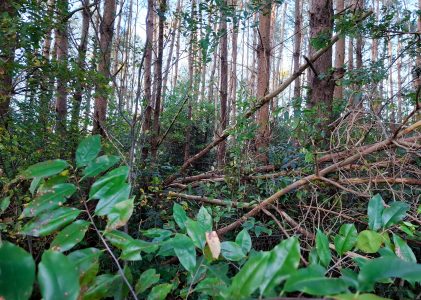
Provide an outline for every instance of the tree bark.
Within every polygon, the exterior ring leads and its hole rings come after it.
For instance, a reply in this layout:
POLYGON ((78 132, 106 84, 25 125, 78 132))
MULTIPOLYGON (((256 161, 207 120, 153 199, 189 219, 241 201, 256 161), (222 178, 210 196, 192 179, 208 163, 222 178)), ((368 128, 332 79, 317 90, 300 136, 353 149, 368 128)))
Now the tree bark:
MULTIPOLYGON (((259 16, 259 43, 257 49, 258 72, 257 77, 257 97, 259 98, 263 97, 268 93, 270 76, 270 62, 271 50, 270 39, 271 17, 271 1, 262 7, 259 16)), ((258 130, 256 138, 256 144, 257 158, 261 163, 268 164, 268 151, 270 134, 269 123, 269 103, 266 103, 258 112, 257 116, 258 130)))
POLYGON ((100 134, 105 137, 105 127, 107 107, 107 98, 106 89, 104 89, 104 85, 108 85, 110 77, 111 55, 112 43, 114 31, 114 24, 116 12, 116 0, 105 0, 102 21, 100 27, 100 55, 98 69, 98 74, 102 77, 96 87, 97 91, 97 95, 95 98, 94 117, 93 124, 93 134, 100 134))
MULTIPOLYGON (((343 37, 336 43, 335 52, 335 69, 338 70, 343 69, 345 61, 345 38, 343 37)), ((335 85, 334 90, 334 99, 342 99, 343 97, 343 86, 341 85, 335 85)), ((337 0, 336 3, 336 10, 338 14, 344 10, 344 0, 337 0)))
MULTIPOLYGON (((294 72, 298 71, 300 59, 301 43, 301 28, 302 20, 301 5, 301 1, 299 0, 295 0, 295 4, 294 15, 295 19, 294 24, 294 47, 293 58, 294 72)), ((294 98, 296 99, 300 98, 300 78, 295 79, 294 88, 294 98)), ((336 46, 337 48, 337 43, 336 46)))

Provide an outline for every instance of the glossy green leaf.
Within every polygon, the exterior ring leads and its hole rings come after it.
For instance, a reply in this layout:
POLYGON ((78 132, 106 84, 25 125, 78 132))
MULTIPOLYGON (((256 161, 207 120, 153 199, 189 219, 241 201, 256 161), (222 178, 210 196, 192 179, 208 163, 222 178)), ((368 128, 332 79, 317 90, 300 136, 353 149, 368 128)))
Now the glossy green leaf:
POLYGON ((41 177, 37 177, 33 178, 30 185, 29 190, 32 195, 34 195, 36 190, 41 182, 43 178, 41 177))
POLYGON ((138 244, 136 240, 133 240, 133 241, 129 243, 122 248, 122 252, 120 258, 120 259, 130 261, 137 261, 142 259, 141 254, 142 247, 138 244))
POLYGON ((160 274, 157 274, 155 269, 148 269, 141 274, 135 286, 135 290, 137 294, 142 293, 152 286, 158 282, 160 278, 160 274))
POLYGON ((130 218, 133 212, 134 206, 134 197, 131 198, 131 199, 120 202, 114 205, 111 209, 107 216, 108 218, 107 227, 106 225, 106 230, 110 230, 119 228, 125 225, 130 218))
POLYGON ((246 256, 245 255, 241 247, 241 246, 234 242, 230 241, 226 241, 221 243, 221 252, 222 256, 228 260, 233 261, 238 261, 244 258, 246 256))
POLYGON ((84 293, 83 298, 83 300, 91 300, 102 299, 110 296, 113 294, 113 290, 117 281, 120 275, 104 274, 103 275, 97 276, 94 281, 90 286, 88 290, 84 293))
POLYGON ((127 183, 113 182, 106 186, 95 194, 100 200, 98 202, 95 210, 95 214, 99 216, 103 216, 109 214, 115 206, 117 204, 124 201, 129 199, 131 189, 131 185, 127 183))
POLYGON ((51 244, 51 249, 57 251, 63 252, 70 249, 83 240, 84 236, 91 223, 83 220, 77 220, 62 230, 55 238, 51 244))
POLYGON ((383 227, 386 228, 398 223, 398 222, 402 221, 410 207, 407 203, 401 202, 395 201, 397 202, 392 202, 389 207, 384 209, 382 216, 383 227))
POLYGON ((10 197, 7 197, 3 198, 0 202, 0 214, 4 213, 9 206, 10 204, 10 197))
POLYGON ((61 206, 66 202, 66 198, 68 198, 73 195, 76 190, 75 185, 68 183, 62 183, 54 186, 46 193, 36 198, 25 206, 24 210, 19 218, 34 217, 44 212, 53 210, 61 206))
POLYGON ((77 266, 66 256, 59 252, 48 250, 42 255, 41 261, 38 266, 38 281, 43 299, 47 300, 64 299, 77 299, 79 294, 80 285, 79 284, 79 275, 77 266))
POLYGON ((105 234, 104 234, 108 241, 110 241, 112 245, 120 249, 122 249, 128 245, 130 243, 134 241, 134 239, 129 235, 121 231, 117 230, 111 230, 113 231, 105 232, 105 234))
POLYGON ((202 280, 197 284, 195 288, 195 292, 201 293, 207 295, 215 297, 219 295, 221 291, 226 289, 226 283, 220 279, 215 277, 208 277, 203 280, 202 280))
POLYGON ((179 204, 175 203, 174 202, 173 209, 173 217, 175 221, 182 231, 183 230, 186 228, 184 223, 186 222, 188 218, 185 211, 184 210, 179 204))
POLYGON ((355 245, 357 241, 358 233, 356 228, 354 224, 343 224, 340 228, 339 233, 340 234, 335 236, 334 241, 335 248, 338 254, 341 256, 348 251, 352 250, 355 245))
POLYGON ((0 244, 0 298, 5 300, 9 299, 18 300, 27 299, 31 296, 33 285, 35 278, 35 263, 31 255, 23 249, 9 242, 5 241, 0 244))
POLYGON ((152 288, 152 289, 147 298, 147 300, 161 300, 166 299, 167 295, 171 292, 173 285, 168 283, 163 283, 152 288))
POLYGON ((393 242, 395 246, 395 254, 404 261, 416 263, 417 261, 414 253, 410 247, 408 246, 407 242, 397 235, 393 234, 393 242))
POLYGON ((86 138, 81 141, 78 146, 76 152, 76 161, 77 167, 85 166, 86 165, 97 157, 101 149, 101 142, 100 135, 94 135, 86 138))
POLYGON ((383 224, 382 221, 382 213, 384 209, 384 207, 383 200, 379 193, 375 195, 369 200, 368 207, 368 216, 369 220, 368 224, 369 228, 370 229, 375 231, 381 228, 383 224))
POLYGON ((320 262, 325 268, 329 265, 332 258, 329 246, 329 241, 327 237, 322 231, 318 229, 316 235, 316 250, 320 260, 320 262))
POLYGON ((251 250, 252 244, 251 238, 247 230, 245 229, 243 229, 236 237, 235 241, 241 248, 244 254, 246 254, 251 250))
POLYGON ((189 219, 183 224, 185 224, 187 231, 187 233, 192 240, 195 246, 200 249, 203 249, 205 245, 206 241, 206 232, 205 230, 199 222, 189 219))
POLYGON ((203 206, 200 207, 202 208, 200 208, 196 218, 198 223, 204 228, 206 232, 211 232, 212 230, 213 224, 212 217, 209 213, 207 209, 203 206))
POLYGON ((392 299, 380 297, 374 294, 371 294, 363 293, 361 294, 345 294, 333 296, 332 299, 337 300, 390 300, 392 299))
POLYGON ((100 199, 103 195, 107 193, 110 188, 110 182, 114 185, 125 182, 128 177, 129 172, 129 168, 126 166, 122 166, 107 173, 103 176, 97 179, 91 187, 89 195, 89 199, 100 199))
POLYGON ((305 293, 316 296, 331 295, 349 291, 348 288, 347 282, 340 278, 330 278, 324 277, 325 269, 317 265, 313 265, 307 268, 300 269, 289 277, 284 286, 284 291, 289 292, 299 291, 305 293))
POLYGON ((250 258, 243 266, 237 274, 233 277, 231 285, 229 289, 229 295, 228 299, 242 299, 250 296, 253 292, 259 288, 265 277, 265 273, 268 265, 268 261, 270 254, 269 252, 259 252, 250 258))
POLYGON ((153 228, 143 231, 143 235, 146 237, 154 239, 153 240, 153 242, 163 241, 164 240, 171 236, 173 233, 169 230, 162 229, 158 228, 153 228))
POLYGON ((360 268, 360 272, 358 276, 358 279, 360 283, 360 291, 372 291, 376 282, 379 282, 389 278, 401 278, 409 281, 416 282, 421 282, 421 265, 410 262, 405 261, 395 256, 385 256, 369 260, 360 268))
POLYGON ((374 231, 367 230, 363 230, 365 231, 360 232, 357 238, 357 248, 366 253, 376 253, 380 248, 383 242, 383 237, 378 233, 374 231))
POLYGON ((23 171, 21 175, 25 178, 28 179, 38 177, 43 178, 55 175, 61 172, 69 166, 67 162, 63 160, 59 159, 55 159, 57 160, 50 160, 38 163, 29 167, 24 171, 23 171))
POLYGON ((181 264, 187 271, 192 272, 196 265, 196 255, 195 246, 192 240, 187 236, 183 234, 176 234, 172 241, 172 246, 181 264))
POLYGON ((99 258, 103 252, 98 249, 94 248, 84 248, 86 249, 77 250, 70 253, 67 257, 77 266, 79 273, 79 281, 82 288, 90 284, 95 277, 99 270, 99 258))
POLYGON ((270 296, 268 295, 275 294, 271 291, 283 281, 289 278, 290 275, 298 268, 300 260, 300 248, 298 239, 295 237, 293 237, 283 241, 271 250, 268 258, 266 271, 265 271, 263 280, 259 287, 260 289, 260 294, 270 296))
POLYGON ((103 155, 90 162, 83 171, 83 175, 84 175, 81 180, 84 180, 85 178, 94 177, 106 171, 112 167, 117 163, 119 162, 120 158, 121 157, 115 156, 103 155))
POLYGON ((65 226, 70 223, 77 218, 81 211, 77 209, 73 208, 65 207, 61 207, 53 211, 44 213, 27 223, 25 225, 22 229, 21 233, 32 236, 45 236, 65 226))

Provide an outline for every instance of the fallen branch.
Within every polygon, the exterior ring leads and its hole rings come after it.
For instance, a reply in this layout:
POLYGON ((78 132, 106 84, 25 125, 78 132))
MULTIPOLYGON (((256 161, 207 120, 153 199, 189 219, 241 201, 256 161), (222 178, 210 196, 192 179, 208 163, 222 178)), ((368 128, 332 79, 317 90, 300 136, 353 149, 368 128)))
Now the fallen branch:
POLYGON ((223 206, 230 206, 238 208, 249 208, 254 206, 256 206, 251 204, 242 202, 233 201, 221 200, 223 199, 210 198, 202 196, 188 195, 189 194, 178 193, 170 191, 168 194, 169 197, 176 197, 183 198, 189 200, 202 202, 212 204, 223 206))
POLYGON ((372 178, 348 178, 341 181, 340 183, 349 185, 353 184, 357 184, 372 183, 377 184, 381 183, 396 184, 420 185, 421 185, 421 180, 413 178, 404 178, 382 177, 374 177, 372 178))

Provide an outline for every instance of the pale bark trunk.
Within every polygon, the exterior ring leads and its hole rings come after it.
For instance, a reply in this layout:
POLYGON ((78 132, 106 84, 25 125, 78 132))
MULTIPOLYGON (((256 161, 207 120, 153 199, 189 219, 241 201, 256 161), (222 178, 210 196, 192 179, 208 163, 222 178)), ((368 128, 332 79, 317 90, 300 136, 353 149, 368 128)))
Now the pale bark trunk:
MULTIPOLYGON (((294 16, 295 14, 294 31, 294 47, 293 58, 294 72, 298 71, 300 61, 301 41, 302 38, 301 33, 302 16, 301 9, 301 1, 299 0, 295 0, 295 11, 294 16)), ((294 85, 294 98, 296 99, 300 98, 300 77, 295 80, 294 85)))
MULTIPOLYGON (((343 69, 345 60, 345 38, 344 37, 340 39, 339 39, 335 46, 336 46, 335 51, 335 70, 339 70, 343 69)), ((337 99, 342 99, 343 97, 343 86, 341 85, 335 85, 334 92, 334 98, 337 99)), ((342 12, 344 9, 344 0, 337 0, 336 3, 336 9, 337 13, 342 12)))

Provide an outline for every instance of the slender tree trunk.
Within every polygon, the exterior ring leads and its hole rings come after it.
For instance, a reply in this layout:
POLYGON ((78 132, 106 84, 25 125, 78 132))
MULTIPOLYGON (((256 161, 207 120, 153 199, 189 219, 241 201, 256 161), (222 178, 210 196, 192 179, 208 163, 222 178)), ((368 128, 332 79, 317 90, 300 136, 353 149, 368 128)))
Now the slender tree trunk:
MULTIPOLYGON (((415 74, 416 74, 415 85, 416 92, 419 98, 421 94, 421 47, 418 47, 418 51, 416 59, 415 74)), ((421 14, 418 14, 417 29, 419 34, 421 34, 421 14)), ((421 0, 418 0, 418 10, 421 11, 421 0)), ((419 101, 419 99, 416 100, 419 101)))
MULTIPOLYGON (((238 37, 238 21, 236 18, 233 23, 232 44, 232 53, 231 58, 232 56, 231 73, 231 80, 230 78, 231 83, 230 98, 231 98, 230 102, 232 106, 232 124, 236 124, 237 106, 236 100, 237 92, 237 59, 238 37)), ((237 2, 238 1, 234 0, 233 5, 235 6, 237 2)))
MULTIPOLYGON (((67 65, 69 46, 68 27, 67 21, 61 22, 56 30, 57 56, 57 60, 60 65, 60 70, 57 76, 57 96, 55 105, 56 113, 56 129, 59 134, 64 134, 66 131, 67 105, 67 98, 68 94, 67 89, 68 74, 67 65)), ((66 17, 68 12, 68 0, 58 0, 57 4, 58 10, 60 14, 59 18, 61 19, 66 17)))
MULTIPOLYGON (((221 39, 220 50, 220 70, 221 74, 220 79, 220 110, 218 134, 220 134, 226 129, 228 116, 227 112, 228 92, 228 40, 227 23, 225 14, 221 11, 221 25, 220 29, 223 35, 221 39)), ((226 142, 224 141, 218 145, 218 153, 217 157, 218 167, 221 168, 225 165, 225 160, 226 142)), ((224 0, 224 5, 228 4, 224 0)))
MULTIPOLYGON (((173 76, 172 84, 172 88, 175 88, 176 85, 178 80, 178 71, 179 65, 180 49, 181 41, 180 43, 181 35, 180 24, 178 27, 176 39, 176 49, 175 62, 173 76)), ((181 18, 181 7, 180 9, 180 14, 177 15, 177 18, 181 18)))
MULTIPOLYGON (((311 108, 316 108, 317 112, 317 117, 323 119, 318 126, 325 134, 325 136, 329 136, 329 130, 328 125, 332 120, 333 116, 332 111, 333 94, 334 90, 335 82, 331 73, 332 63, 332 50, 330 47, 313 65, 317 74, 311 73, 310 78, 310 87, 311 89, 309 103, 311 108)), ((330 37, 332 35, 333 23, 333 5, 332 0, 311 0, 310 7, 310 21, 309 25, 310 29, 310 38, 315 38, 322 34, 330 37)), ((317 51, 311 46, 310 46, 310 56, 317 51)))
POLYGON ((100 55, 98 68, 98 72, 102 78, 96 88, 97 90, 97 95, 95 98, 93 133, 96 134, 100 134, 105 137, 105 127, 107 107, 107 100, 106 89, 103 88, 103 85, 107 85, 110 78, 111 52, 114 29, 114 24, 116 12, 116 0, 105 0, 102 20, 100 28, 100 55))
MULTIPOLYGON (((294 17, 295 15, 294 30, 294 50, 293 55, 294 73, 298 70, 300 63, 301 39, 302 39, 301 32, 302 20, 301 5, 301 1, 299 0, 295 0, 295 12, 294 17)), ((300 98, 300 77, 299 77, 295 80, 294 87, 294 98, 296 99, 300 98)))
MULTIPOLYGON (((344 68, 345 58, 345 39, 344 37, 339 39, 337 43, 335 45, 335 68, 338 72, 338 70, 342 70, 344 68)), ((343 86, 341 85, 335 85, 334 92, 334 98, 337 99, 342 99, 343 97, 343 86)), ((336 3, 336 9, 337 13, 342 12, 344 9, 344 0, 337 0, 336 3)))
POLYGON ((388 44, 388 52, 390 69, 389 70, 389 91, 390 111, 390 128, 393 133, 396 127, 396 122, 395 109, 393 104, 394 102, 394 86, 393 71, 394 73, 393 66, 393 48, 392 41, 391 37, 389 37, 388 44))
MULTIPOLYGON (((363 38, 361 34, 358 34, 356 40, 356 68, 359 70, 363 68, 363 52, 362 54, 363 48, 363 38)), ((356 0, 356 13, 361 15, 364 8, 364 1, 360 0, 356 0)))
MULTIPOLYGON (((259 14, 259 44, 257 50, 258 70, 257 98, 262 97, 268 93, 270 72, 270 62, 271 50, 270 39, 271 17, 270 13, 271 11, 271 2, 264 6, 259 14)), ((269 125, 269 103, 267 103, 258 111, 257 122, 259 126, 256 139, 256 148, 259 161, 264 164, 268 164, 268 151, 270 134, 269 125)))
POLYGON ((162 69, 164 46, 164 30, 165 14, 167 7, 166 0, 160 0, 159 5, 159 23, 158 28, 159 32, 158 37, 158 49, 156 65, 157 65, 155 80, 157 84, 156 93, 154 113, 153 126, 153 131, 154 131, 151 144, 152 145, 151 149, 152 161, 156 163, 159 138, 160 126, 161 97, 162 93, 162 69))
POLYGON ((16 11, 13 1, 4 1, 0 1, 0 31, 5 32, 0 40, 0 128, 7 128, 9 117, 9 110, 10 102, 13 92, 13 70, 17 37, 16 38, 17 33, 7 29, 9 29, 15 21, 16 11))

